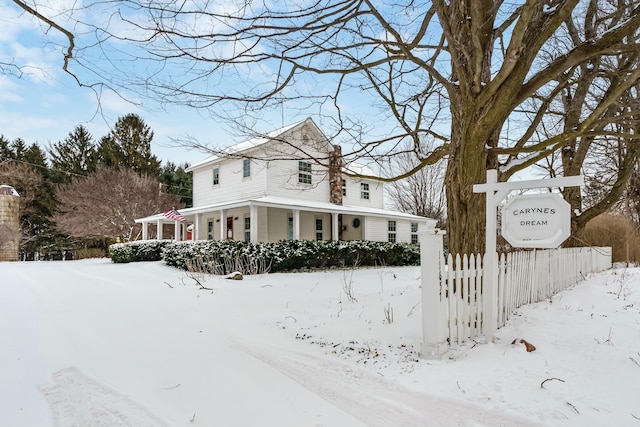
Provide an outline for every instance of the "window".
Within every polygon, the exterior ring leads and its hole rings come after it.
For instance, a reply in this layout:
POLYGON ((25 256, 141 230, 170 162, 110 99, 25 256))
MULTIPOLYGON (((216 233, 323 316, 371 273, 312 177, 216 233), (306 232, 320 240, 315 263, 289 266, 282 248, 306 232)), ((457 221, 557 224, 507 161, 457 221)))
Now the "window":
POLYGON ((391 242, 396 242, 396 221, 389 220, 388 223, 388 241, 391 242))
POLYGON ((293 217, 288 217, 288 240, 293 240, 293 217))
POLYGON ((248 159, 243 159, 243 177, 250 177, 251 173, 251 160, 247 158, 248 159))
POLYGON ((367 183, 361 183, 361 199, 369 200, 369 184, 367 183))
POLYGON ((312 184, 311 167, 311 163, 303 161, 299 161, 299 172, 298 179, 299 183, 308 184, 312 184))
POLYGON ((251 225, 251 218, 249 217, 245 217, 244 220, 244 232, 245 242, 249 243, 251 240, 251 235, 250 231, 251 225))
POLYGON ((315 223, 316 221, 316 240, 323 240, 323 219, 321 218, 316 218, 315 223))
POLYGON ((418 223, 412 222, 411 225, 411 243, 413 244, 417 244, 418 242, 418 234, 417 236, 418 228, 418 223))
POLYGON ((344 179, 342 179, 342 194, 345 198, 347 195, 346 180, 344 179))
POLYGON ((217 167, 213 169, 213 185, 219 185, 219 168, 217 167))
POLYGON ((208 239, 211 240, 213 239, 213 221, 208 221, 208 239))

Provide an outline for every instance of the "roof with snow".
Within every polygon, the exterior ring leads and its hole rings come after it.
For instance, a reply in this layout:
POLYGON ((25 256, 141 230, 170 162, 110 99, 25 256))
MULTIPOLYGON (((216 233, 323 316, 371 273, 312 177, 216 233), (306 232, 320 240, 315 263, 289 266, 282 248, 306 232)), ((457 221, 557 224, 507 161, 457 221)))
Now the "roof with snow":
POLYGON ((11 186, 7 185, 0 185, 0 195, 6 195, 11 196, 20 197, 18 192, 11 186))
MULTIPOLYGON (((190 172, 201 167, 209 165, 219 160, 229 156, 239 156, 254 149, 258 148, 289 131, 308 123, 314 126, 320 133, 324 135, 319 128, 311 118, 305 119, 272 131, 266 134, 255 137, 226 148, 211 156, 187 168, 185 172, 190 172)), ((376 176, 372 169, 365 165, 359 163, 351 162, 342 168, 345 172, 364 176, 376 176)))
POLYGON ((219 152, 219 154, 215 154, 187 168, 186 171, 189 172, 202 166, 207 165, 227 156, 238 155, 259 147, 278 137, 286 132, 291 130, 309 121, 314 122, 310 117, 304 120, 294 123, 260 136, 255 137, 232 146, 224 149, 219 152))

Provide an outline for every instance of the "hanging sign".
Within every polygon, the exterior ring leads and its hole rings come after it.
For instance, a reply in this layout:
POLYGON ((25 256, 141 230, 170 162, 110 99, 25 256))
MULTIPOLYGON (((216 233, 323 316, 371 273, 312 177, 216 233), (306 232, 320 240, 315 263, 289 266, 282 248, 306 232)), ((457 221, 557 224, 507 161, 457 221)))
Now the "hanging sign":
POLYGON ((514 197, 502 208, 502 235, 513 247, 522 248, 556 248, 570 236, 570 205, 558 194, 550 193, 526 195, 514 197))

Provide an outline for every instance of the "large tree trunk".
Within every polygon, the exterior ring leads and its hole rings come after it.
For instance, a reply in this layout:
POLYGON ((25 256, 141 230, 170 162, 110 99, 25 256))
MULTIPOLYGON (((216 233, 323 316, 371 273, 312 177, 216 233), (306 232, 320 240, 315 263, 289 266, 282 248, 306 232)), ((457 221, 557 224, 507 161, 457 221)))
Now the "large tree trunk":
POLYGON ((473 193, 473 185, 486 183, 486 169, 497 168, 497 159, 491 152, 491 148, 496 146, 502 120, 494 117, 490 107, 472 102, 467 98, 453 96, 451 100, 452 125, 451 152, 445 178, 447 201, 447 229, 449 245, 448 249, 453 254, 485 253, 485 202, 486 198, 484 193, 473 193))
POLYGON ((473 184, 483 183, 486 176, 486 168, 481 155, 471 156, 458 155, 449 162, 445 180, 447 199, 447 220, 448 248, 451 254, 474 253, 484 253, 485 231, 485 199, 484 194, 473 194, 473 184))

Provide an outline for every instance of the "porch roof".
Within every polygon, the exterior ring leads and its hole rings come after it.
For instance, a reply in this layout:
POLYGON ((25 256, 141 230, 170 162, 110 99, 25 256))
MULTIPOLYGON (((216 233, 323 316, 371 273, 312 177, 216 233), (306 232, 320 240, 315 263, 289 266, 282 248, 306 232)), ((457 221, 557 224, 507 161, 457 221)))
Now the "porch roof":
MULTIPOLYGON (((392 219, 397 219, 410 220, 427 224, 434 228, 437 220, 391 210, 372 208, 364 206, 338 205, 326 202, 303 200, 283 197, 269 196, 265 196, 260 198, 227 202, 189 208, 180 209, 180 213, 192 223, 194 215, 231 209, 248 206, 257 206, 327 213, 332 213, 378 217, 382 217, 392 219)), ((160 220, 164 222, 174 222, 164 216, 163 212, 148 217, 140 218, 135 220, 136 223, 153 222, 160 220)))

